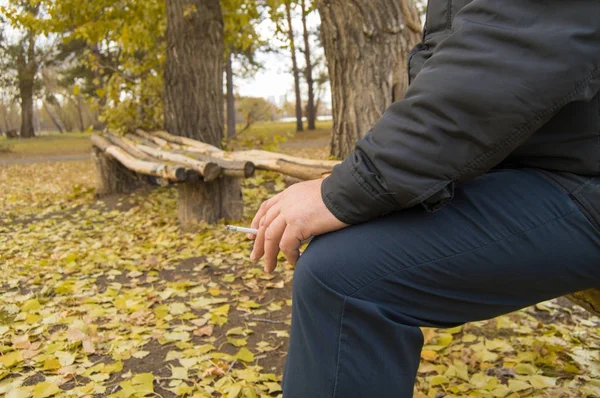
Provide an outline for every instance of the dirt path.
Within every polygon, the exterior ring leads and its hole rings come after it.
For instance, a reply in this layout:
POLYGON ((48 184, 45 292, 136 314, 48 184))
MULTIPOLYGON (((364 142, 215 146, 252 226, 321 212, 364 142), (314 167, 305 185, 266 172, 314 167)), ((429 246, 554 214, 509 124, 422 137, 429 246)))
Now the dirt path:
POLYGON ((46 156, 22 157, 12 157, 0 158, 0 166, 6 165, 25 164, 29 164, 49 162, 58 162, 75 161, 88 160, 91 156, 88 154, 77 154, 75 155, 46 156))

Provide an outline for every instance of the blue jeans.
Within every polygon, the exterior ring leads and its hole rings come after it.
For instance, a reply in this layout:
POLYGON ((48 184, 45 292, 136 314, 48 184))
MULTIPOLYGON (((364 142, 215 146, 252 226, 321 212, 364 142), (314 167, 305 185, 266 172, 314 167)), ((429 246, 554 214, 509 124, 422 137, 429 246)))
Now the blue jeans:
MULTIPOLYGON (((592 219, 565 192, 535 169, 493 171, 457 188, 452 202, 438 212, 431 213, 418 207, 315 238, 302 256, 296 268, 293 284, 293 308, 291 336, 283 384, 284 398, 411 398, 424 339, 419 327, 452 327, 471 321, 487 319, 565 294, 600 286, 600 231, 592 219)), ((582 185, 588 192, 592 187, 600 193, 600 179, 588 178, 582 185)))

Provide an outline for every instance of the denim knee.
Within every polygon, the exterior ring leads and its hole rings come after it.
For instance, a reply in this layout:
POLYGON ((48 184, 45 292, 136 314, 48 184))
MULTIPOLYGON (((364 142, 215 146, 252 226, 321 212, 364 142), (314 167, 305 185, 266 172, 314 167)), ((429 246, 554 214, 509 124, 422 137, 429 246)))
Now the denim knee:
POLYGON ((338 271, 342 265, 338 262, 340 257, 335 255, 336 250, 335 246, 329 246, 318 237, 316 237, 299 259, 294 272, 293 285, 294 294, 300 294, 307 297, 316 297, 324 290, 335 294, 339 296, 344 296, 344 290, 340 284, 340 280, 338 271))
POLYGON ((313 250, 303 254, 296 265, 292 284, 294 296, 299 295, 305 296, 306 298, 315 297, 315 292, 323 288, 323 283, 328 281, 320 281, 316 279, 314 271, 321 265, 323 265, 323 260, 319 261, 319 256, 317 252, 313 250))

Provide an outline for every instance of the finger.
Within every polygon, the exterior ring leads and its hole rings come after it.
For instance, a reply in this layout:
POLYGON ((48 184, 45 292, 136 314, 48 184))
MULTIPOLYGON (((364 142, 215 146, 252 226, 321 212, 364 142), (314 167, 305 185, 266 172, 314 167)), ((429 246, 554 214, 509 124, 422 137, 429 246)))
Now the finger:
POLYGON ((262 203, 253 220, 251 224, 251 228, 258 229, 260 221, 265 214, 275 205, 279 202, 282 196, 283 192, 278 194, 262 203))
MULTIPOLYGON (((269 200, 263 202, 260 206, 251 223, 251 224, 250 228, 254 229, 258 229, 261 219, 263 218, 267 211, 269 207, 269 200)), ((248 237, 251 239, 256 239, 257 235, 249 234, 248 233, 248 237)))
POLYGON ((300 232, 297 227, 288 224, 283 234, 279 245, 280 249, 283 253, 290 264, 295 266, 300 256, 300 246, 302 245, 302 241, 300 232))
POLYGON ((258 228, 258 233, 255 240, 252 254, 251 255, 251 260, 258 261, 264 254, 264 236, 265 232, 273 221, 280 213, 280 207, 276 204, 270 208, 260 221, 258 228))
POLYGON ((279 244, 286 228, 286 224, 285 219, 281 216, 279 216, 270 224, 266 231, 265 236, 264 252, 265 256, 265 273, 271 273, 276 268, 277 262, 277 256, 279 252, 279 244))
MULTIPOLYGON (((280 198, 281 193, 262 203, 254 217, 251 224, 251 228, 258 229, 260 221, 270 208, 278 202, 280 198)), ((248 234, 249 239, 254 239, 257 237, 252 234, 248 234)))
POLYGON ((258 227, 257 225, 258 232, 255 238, 252 251, 250 257, 251 261, 257 261, 263 256, 264 252, 264 237, 266 228, 264 228, 265 216, 263 216, 259 223, 258 227))
POLYGON ((264 224, 267 229, 271 223, 278 217, 281 211, 281 205, 279 204, 274 204, 269 208, 264 217, 265 219, 264 224))

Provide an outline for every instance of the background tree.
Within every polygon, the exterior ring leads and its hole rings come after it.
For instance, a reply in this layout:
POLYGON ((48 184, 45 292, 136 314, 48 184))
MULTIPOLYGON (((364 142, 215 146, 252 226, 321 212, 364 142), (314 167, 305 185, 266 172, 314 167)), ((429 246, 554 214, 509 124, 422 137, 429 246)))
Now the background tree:
POLYGON ((276 106, 265 99, 260 97, 240 97, 237 101, 237 111, 243 117, 244 127, 239 133, 240 134, 247 130, 255 123, 261 121, 273 121, 279 113, 279 111, 276 106))
POLYGON ((275 24, 276 32, 281 38, 284 44, 281 48, 290 50, 290 56, 292 63, 291 71, 294 78, 295 105, 296 127, 296 131, 303 131, 303 116, 302 101, 300 85, 300 71, 297 60, 295 34, 293 27, 292 9, 297 4, 291 0, 266 0, 267 8, 272 22, 275 24))
POLYGON ((241 73, 247 76, 253 73, 261 67, 255 60, 255 54, 265 43, 256 29, 262 18, 258 2, 254 0, 221 0, 224 25, 226 68, 226 99, 227 135, 230 139, 236 135, 236 110, 233 79, 234 75, 233 62, 236 58, 241 69, 241 73))
POLYGON ((42 108, 45 113, 51 120, 54 126, 61 134, 65 132, 65 129, 54 110, 53 111, 52 106, 56 106, 60 104, 59 103, 55 96, 51 95, 46 97, 42 108))
POLYGON ((412 0, 318 0, 317 5, 322 20, 321 33, 331 81, 334 125, 331 143, 331 154, 342 159, 352 151, 357 140, 361 138, 391 104, 402 97, 407 87, 406 68, 408 52, 419 41, 421 32, 419 14, 412 0))
POLYGON ((316 91, 315 98, 316 98, 314 112, 317 117, 322 111, 322 101, 326 91, 327 86, 329 82, 329 76, 326 70, 320 70, 316 76, 317 76, 315 80, 316 87, 316 91))
POLYGON ((35 33, 30 29, 17 45, 13 46, 8 53, 12 55, 14 60, 16 60, 16 64, 21 104, 21 117, 22 117, 20 134, 21 138, 31 138, 35 136, 33 121, 33 116, 34 106, 33 101, 35 80, 38 69, 38 63, 36 59, 36 40, 35 33))
MULTIPOLYGON (((165 75, 165 127, 170 133, 199 140, 220 148, 224 137, 223 114, 223 57, 225 49, 223 22, 219 0, 167 0, 167 53, 165 75)), ((197 221, 215 222, 221 218, 238 219, 242 217, 241 185, 238 180, 230 178, 221 178, 213 182, 207 183, 200 182, 184 184, 179 188, 180 196, 180 217, 184 223, 191 224, 197 221)))
POLYGON ((316 110, 314 88, 313 71, 313 67, 311 54, 310 33, 307 24, 307 18, 315 9, 315 3, 311 0, 301 0, 301 10, 303 30, 304 50, 303 50, 305 57, 305 77, 308 89, 308 99, 306 109, 308 130, 316 130, 316 119, 317 115, 316 110))
POLYGON ((33 0, 10 0, 6 6, 0 7, 0 11, 5 15, 11 25, 18 33, 19 37, 13 40, 3 37, 1 47, 0 68, 3 72, 3 84, 17 87, 21 108, 21 121, 20 134, 21 138, 31 138, 35 136, 34 119, 34 96, 38 87, 38 73, 48 59, 51 49, 40 47, 38 41, 41 31, 42 21, 38 18, 41 8, 40 2, 33 0))
POLYGON ((99 109, 100 128, 106 126, 116 131, 120 131, 137 127, 160 128, 164 125, 163 109, 164 67, 166 48, 166 15, 165 0, 40 0, 45 2, 49 17, 45 25, 46 31, 61 37, 63 42, 60 51, 61 62, 67 65, 63 73, 63 85, 78 86, 81 95, 95 108, 99 109))
POLYGON ((14 98, 13 94, 7 94, 1 91, 0 96, 0 135, 5 134, 9 131, 17 131, 19 124, 19 114, 18 107, 14 98))
POLYGON ((291 11, 292 5, 291 0, 285 0, 284 2, 287 25, 287 32, 290 48, 292 63, 292 71, 294 78, 294 84, 296 103, 296 115, 297 125, 296 129, 298 132, 303 131, 303 119, 302 102, 300 86, 300 72, 298 66, 296 53, 295 36, 293 27, 291 11))
POLYGON ((79 115, 87 111, 92 117, 84 123, 79 123, 87 127, 91 124, 95 130, 102 130, 107 125, 99 120, 99 113, 105 110, 107 103, 107 91, 104 86, 105 82, 109 80, 117 66, 113 60, 101 53, 97 44, 90 44, 84 40, 73 38, 72 33, 67 31, 62 33, 64 40, 58 47, 57 64, 51 75, 44 73, 46 99, 50 95, 64 100, 53 104, 59 109, 58 114, 62 116, 63 122, 68 123, 64 119, 71 116, 67 111, 69 102, 77 105, 79 115), (93 63, 88 61, 95 58, 99 60, 93 63), (111 68, 101 66, 113 64, 111 68))
POLYGON ((235 99, 233 77, 233 54, 231 50, 227 51, 226 58, 226 66, 225 70, 226 80, 226 107, 227 129, 227 137, 231 138, 235 137, 236 133, 236 112, 235 99))

